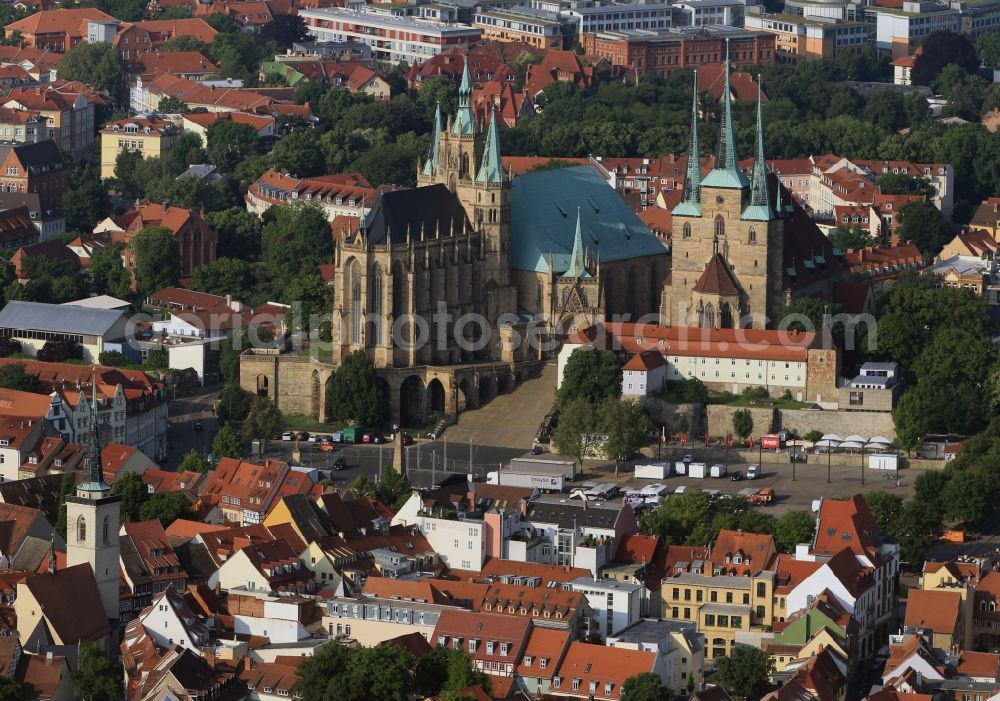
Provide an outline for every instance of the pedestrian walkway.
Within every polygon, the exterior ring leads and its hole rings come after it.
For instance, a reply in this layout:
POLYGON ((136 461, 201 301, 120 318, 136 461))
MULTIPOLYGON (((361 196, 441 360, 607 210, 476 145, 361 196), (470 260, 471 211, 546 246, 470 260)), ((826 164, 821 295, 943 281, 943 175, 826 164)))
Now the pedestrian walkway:
POLYGON ((446 429, 448 441, 455 444, 468 443, 499 447, 530 449, 537 431, 546 414, 550 411, 554 401, 557 369, 555 363, 546 364, 538 377, 528 379, 515 387, 514 391, 496 396, 487 404, 477 409, 460 413, 456 423, 446 429))

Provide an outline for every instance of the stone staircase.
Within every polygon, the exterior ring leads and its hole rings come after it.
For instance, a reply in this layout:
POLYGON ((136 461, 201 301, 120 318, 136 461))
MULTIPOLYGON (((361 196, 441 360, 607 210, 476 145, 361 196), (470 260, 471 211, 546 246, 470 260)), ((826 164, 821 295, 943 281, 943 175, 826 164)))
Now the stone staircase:
POLYGON ((499 395, 480 408, 460 413, 456 422, 446 429, 449 441, 514 448, 530 449, 540 425, 551 408, 555 397, 557 365, 553 362, 544 366, 539 376, 530 378, 517 385, 512 392, 499 395))

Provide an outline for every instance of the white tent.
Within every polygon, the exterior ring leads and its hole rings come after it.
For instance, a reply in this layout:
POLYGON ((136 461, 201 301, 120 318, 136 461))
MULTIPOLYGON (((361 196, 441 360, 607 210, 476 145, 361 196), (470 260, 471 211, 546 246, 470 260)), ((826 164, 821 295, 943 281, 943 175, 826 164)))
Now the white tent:
POLYGON ((844 438, 844 442, 855 442, 863 444, 867 442, 866 438, 862 436, 854 434, 844 438))
POLYGON ((822 441, 829 441, 840 442, 844 440, 843 438, 836 434, 826 434, 822 436, 822 441))
POLYGON ((881 444, 890 445, 892 442, 892 440, 883 436, 876 436, 869 439, 868 443, 871 444, 877 443, 881 444))
POLYGON ((829 448, 834 448, 838 447, 838 441, 826 439, 818 441, 813 445, 820 448, 824 447, 829 448))
POLYGON ((863 442, 851 441, 845 441, 836 446, 841 449, 857 450, 861 450, 864 446, 863 442))

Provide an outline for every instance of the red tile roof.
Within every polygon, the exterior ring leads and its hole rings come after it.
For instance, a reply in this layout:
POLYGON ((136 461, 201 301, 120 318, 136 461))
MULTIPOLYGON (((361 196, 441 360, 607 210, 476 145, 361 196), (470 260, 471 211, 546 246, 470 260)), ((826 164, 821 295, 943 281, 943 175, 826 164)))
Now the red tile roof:
POLYGON ((721 568, 724 573, 744 576, 757 574, 771 566, 777 552, 773 535, 730 530, 720 530, 711 552, 711 560, 716 568, 721 568), (735 563, 738 558, 742 564, 735 563))
MULTIPOLYGON (((708 92, 711 98, 716 101, 721 100, 724 87, 724 64, 720 63, 699 64, 697 75, 699 93, 708 92)), ((732 101, 741 102, 747 102, 756 101, 758 96, 758 85, 752 74, 744 71, 730 70, 730 93, 732 101)), ((764 103, 768 102, 767 94, 762 92, 761 96, 764 103)))
POLYGON ((559 684, 553 679, 552 686, 553 692, 559 694, 569 693, 575 695, 573 688, 577 686, 578 695, 601 700, 616 700, 620 698, 622 687, 626 679, 635 675, 653 671, 657 661, 656 653, 613 647, 596 646, 578 641, 571 643, 565 656, 559 667, 557 676, 559 684))
POLYGON ((717 253, 711 258, 704 271, 693 287, 693 291, 704 294, 733 295, 739 295, 740 288, 727 264, 721 255, 717 253))
POLYGON ((555 674, 569 646, 572 639, 570 631, 535 626, 531 630, 526 647, 517 668, 516 675, 537 679, 551 679, 555 674))
POLYGON ((845 500, 823 499, 820 508, 816 536, 811 553, 830 556, 846 547, 858 555, 865 555, 873 564, 877 563, 880 538, 874 518, 863 496, 859 494, 845 500))
POLYGON ((959 619, 962 602, 962 595, 956 591, 912 589, 907 595, 906 610, 904 625, 908 627, 912 626, 942 634, 951 635, 955 632, 959 619))

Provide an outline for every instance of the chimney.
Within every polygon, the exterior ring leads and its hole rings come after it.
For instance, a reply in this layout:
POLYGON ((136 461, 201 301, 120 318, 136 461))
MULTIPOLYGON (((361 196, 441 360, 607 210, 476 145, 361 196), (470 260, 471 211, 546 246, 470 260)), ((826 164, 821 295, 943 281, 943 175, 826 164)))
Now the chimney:
POLYGON ((163 203, 163 211, 165 212, 169 209, 170 205, 170 201, 169 199, 165 199, 163 203))

